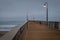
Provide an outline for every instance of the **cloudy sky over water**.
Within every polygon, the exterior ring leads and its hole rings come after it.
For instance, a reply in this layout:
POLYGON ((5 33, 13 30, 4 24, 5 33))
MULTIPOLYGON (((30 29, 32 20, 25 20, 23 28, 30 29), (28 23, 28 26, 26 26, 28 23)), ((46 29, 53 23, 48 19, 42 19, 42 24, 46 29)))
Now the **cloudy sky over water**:
MULTIPOLYGON (((29 19, 33 19, 32 18, 39 20, 46 20, 46 14, 45 10, 46 10, 43 6, 43 5, 46 0, 0 0, 0 21, 3 20, 3 21, 6 20, 14 20, 18 19, 16 20, 24 19, 22 20, 26 19, 26 15, 28 12, 29 19)), ((48 15, 49 18, 47 18, 51 21, 60 21, 60 0, 47 0, 48 4, 48 13, 49 17, 48 15)))

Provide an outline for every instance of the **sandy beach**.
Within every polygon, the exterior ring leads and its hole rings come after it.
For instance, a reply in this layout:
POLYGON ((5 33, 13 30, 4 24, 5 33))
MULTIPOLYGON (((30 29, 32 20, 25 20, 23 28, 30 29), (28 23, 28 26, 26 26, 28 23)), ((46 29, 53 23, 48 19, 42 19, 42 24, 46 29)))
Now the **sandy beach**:
POLYGON ((0 31, 0 37, 1 37, 9 31, 0 31))

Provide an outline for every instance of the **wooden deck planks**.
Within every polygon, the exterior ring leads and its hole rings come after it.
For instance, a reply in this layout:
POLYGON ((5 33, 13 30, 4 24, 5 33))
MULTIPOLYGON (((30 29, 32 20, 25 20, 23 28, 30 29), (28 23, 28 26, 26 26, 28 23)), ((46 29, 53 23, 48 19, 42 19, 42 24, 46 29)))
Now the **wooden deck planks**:
POLYGON ((28 30, 27 30, 25 35, 24 40, 60 40, 60 31, 56 30, 52 30, 47 27, 47 25, 36 23, 38 22, 29 22, 28 25, 28 30))

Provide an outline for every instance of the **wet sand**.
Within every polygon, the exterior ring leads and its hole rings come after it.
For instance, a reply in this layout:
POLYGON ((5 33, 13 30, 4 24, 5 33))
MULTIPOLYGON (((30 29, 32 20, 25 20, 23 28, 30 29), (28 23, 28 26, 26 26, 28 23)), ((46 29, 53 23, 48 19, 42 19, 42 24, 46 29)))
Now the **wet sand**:
POLYGON ((7 33, 9 31, 0 31, 0 37, 1 37, 7 33))

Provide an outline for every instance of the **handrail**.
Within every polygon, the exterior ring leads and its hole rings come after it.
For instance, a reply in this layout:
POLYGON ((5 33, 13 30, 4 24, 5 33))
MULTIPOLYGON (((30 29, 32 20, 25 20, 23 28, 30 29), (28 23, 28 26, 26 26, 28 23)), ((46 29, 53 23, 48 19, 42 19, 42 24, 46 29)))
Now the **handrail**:
POLYGON ((0 40, 13 40, 13 39, 20 29, 23 25, 27 23, 26 21, 25 23, 21 25, 17 25, 14 29, 10 31, 0 38, 0 40))

